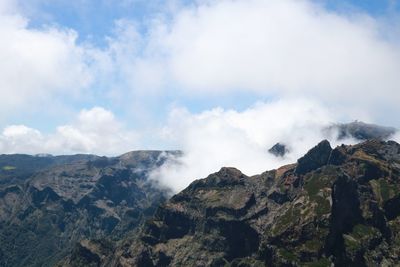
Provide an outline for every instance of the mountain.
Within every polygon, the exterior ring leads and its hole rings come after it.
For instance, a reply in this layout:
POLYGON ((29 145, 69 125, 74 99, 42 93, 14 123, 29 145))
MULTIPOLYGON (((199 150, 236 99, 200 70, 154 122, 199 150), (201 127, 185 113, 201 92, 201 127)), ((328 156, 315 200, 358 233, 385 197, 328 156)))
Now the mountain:
MULTIPOLYGON (((324 136, 335 139, 335 140, 339 141, 350 138, 360 141, 364 141, 372 139, 387 140, 391 138, 397 131, 397 129, 393 127, 389 127, 372 124, 365 123, 360 121, 355 121, 350 123, 336 123, 322 129, 322 132, 324 136)), ((282 157, 286 155, 290 150, 285 142, 278 142, 267 151, 277 157, 282 157)))
POLYGON ((400 263, 400 145, 392 141, 369 140, 358 145, 348 146, 343 145, 332 149, 328 141, 322 141, 294 164, 249 177, 234 168, 224 168, 204 179, 196 180, 184 190, 159 206, 152 218, 147 220, 135 237, 129 237, 114 246, 99 242, 83 241, 63 266, 333 266, 395 266, 400 263))
POLYGON ((333 131, 337 132, 337 136, 338 140, 342 140, 346 138, 353 138, 358 140, 379 139, 385 140, 389 138, 396 133, 397 129, 393 127, 389 127, 372 124, 365 123, 360 121, 356 121, 349 123, 342 123, 334 124, 330 126, 323 130, 328 132, 333 131))
POLYGON ((134 231, 147 217, 151 216, 158 205, 166 199, 166 193, 148 181, 149 172, 163 164, 168 154, 179 154, 179 151, 133 151, 117 157, 110 158, 91 155, 58 156, 44 155, 31 156, 27 155, 0 155, 0 266, 53 266, 61 259, 70 254, 76 243, 85 239, 104 239, 104 242, 112 242, 122 238, 130 231, 134 231))
POLYGON ((290 152, 289 151, 286 146, 287 145, 282 144, 278 142, 267 151, 277 157, 283 157, 286 153, 290 152))

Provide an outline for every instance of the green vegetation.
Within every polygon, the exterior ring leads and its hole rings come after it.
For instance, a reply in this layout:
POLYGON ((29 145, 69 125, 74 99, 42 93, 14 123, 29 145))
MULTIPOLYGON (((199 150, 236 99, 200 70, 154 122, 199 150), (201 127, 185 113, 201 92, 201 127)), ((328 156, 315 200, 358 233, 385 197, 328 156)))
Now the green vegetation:
POLYGON ((307 251, 316 252, 317 252, 321 249, 323 245, 322 240, 318 239, 314 239, 307 241, 304 245, 307 251))
POLYGON ((291 262, 296 262, 298 261, 298 257, 292 252, 284 249, 280 249, 279 252, 280 256, 284 259, 291 262))
POLYGON ((233 260, 231 264, 227 263, 223 266, 226 267, 234 266, 247 267, 261 267, 265 266, 264 262, 257 260, 253 258, 245 258, 241 259, 237 259, 233 260))
POLYGON ((373 190, 375 197, 379 200, 381 204, 394 197, 400 194, 400 191, 397 185, 393 184, 390 184, 385 178, 381 178, 377 180, 372 180, 371 179, 370 184, 373 190))
POLYGON ((16 167, 12 166, 4 166, 1 168, 5 171, 11 171, 16 169, 16 167))
POLYGON ((380 233, 377 229, 371 226, 364 225, 360 224, 356 224, 353 228, 352 232, 350 234, 344 235, 344 239, 346 248, 350 251, 356 251, 364 246, 368 245, 372 239, 379 237, 380 233))
POLYGON ((350 251, 355 251, 359 249, 361 244, 360 243, 360 242, 350 235, 343 235, 346 249, 350 251))
POLYGON ((377 229, 371 226, 361 225, 363 224, 359 224, 355 226, 354 226, 352 234, 355 238, 360 238, 360 239, 366 236, 370 236, 375 234, 379 231, 377 229))
POLYGON ((324 175, 313 174, 307 181, 304 187, 307 192, 309 196, 311 201, 318 203, 315 211, 318 217, 320 217, 325 214, 329 213, 331 208, 330 201, 326 198, 330 197, 329 193, 322 190, 325 188, 329 188, 331 184, 331 177, 324 175))
POLYGON ((300 217, 300 211, 301 210, 290 207, 283 216, 279 217, 274 229, 273 232, 274 235, 278 234, 284 230, 291 224, 296 223, 300 217))
POLYGON ((326 258, 322 258, 322 259, 317 260, 319 261, 307 263, 302 266, 306 267, 329 267, 331 266, 331 262, 330 260, 326 258))
POLYGON ((327 185, 326 177, 317 174, 313 174, 306 182, 306 183, 304 187, 305 189, 308 193, 311 198, 316 196, 322 188, 326 187, 327 185))
POLYGON ((329 213, 331 208, 331 205, 329 201, 325 198, 318 196, 317 196, 315 200, 317 203, 316 213, 318 217, 322 217, 321 216, 329 213))

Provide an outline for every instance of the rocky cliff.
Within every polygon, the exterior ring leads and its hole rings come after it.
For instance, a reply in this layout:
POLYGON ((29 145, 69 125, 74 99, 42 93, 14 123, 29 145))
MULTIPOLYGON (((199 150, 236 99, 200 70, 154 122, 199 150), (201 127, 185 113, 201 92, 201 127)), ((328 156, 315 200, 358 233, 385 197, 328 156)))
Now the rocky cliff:
MULTIPOLYGON (((400 145, 391 141, 386 142, 370 140, 354 146, 342 146, 332 149, 327 141, 323 141, 310 151, 295 164, 284 166, 276 170, 267 171, 259 175, 248 177, 235 168, 224 168, 204 179, 195 181, 187 188, 159 207, 152 219, 146 221, 137 237, 125 240, 110 254, 102 254, 100 247, 85 246, 90 255, 103 259, 97 261, 95 266, 312 266, 398 266, 400 260, 400 145)), ((75 257, 90 262, 84 253, 76 253, 75 257)))

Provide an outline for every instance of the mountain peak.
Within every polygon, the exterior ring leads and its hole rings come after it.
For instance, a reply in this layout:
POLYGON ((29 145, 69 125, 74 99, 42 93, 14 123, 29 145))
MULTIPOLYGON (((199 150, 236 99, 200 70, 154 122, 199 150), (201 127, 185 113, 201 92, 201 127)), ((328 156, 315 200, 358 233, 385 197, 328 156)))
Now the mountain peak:
POLYGON ((340 146, 332 150, 328 141, 324 140, 299 159, 296 167, 292 165, 251 177, 245 176, 235 168, 224 168, 204 179, 198 180, 158 209, 154 217, 144 225, 138 238, 126 245, 123 251, 118 249, 113 259, 116 264, 127 262, 141 266, 186 266, 312 266, 366 266, 366 262, 375 266, 383 264, 393 266, 400 261, 398 251, 400 240, 400 208, 400 192, 399 188, 400 174, 400 145, 390 141, 369 140, 358 145, 350 146, 340 146))
POLYGON ((298 174, 304 174, 311 171, 323 166, 327 164, 332 150, 332 149, 329 142, 330 141, 324 140, 319 143, 319 144, 308 151, 304 156, 299 159, 298 160, 298 164, 295 172, 298 174))

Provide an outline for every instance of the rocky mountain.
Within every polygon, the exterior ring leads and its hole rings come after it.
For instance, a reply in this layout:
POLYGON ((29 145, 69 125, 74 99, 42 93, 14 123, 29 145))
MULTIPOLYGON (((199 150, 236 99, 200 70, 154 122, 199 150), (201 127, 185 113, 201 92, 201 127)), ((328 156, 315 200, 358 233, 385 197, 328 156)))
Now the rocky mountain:
POLYGON ((70 254, 76 243, 85 239, 103 239, 103 242, 111 242, 122 238, 130 231, 134 231, 147 217, 151 216, 158 205, 165 200, 165 192, 153 186, 148 180, 148 175, 150 171, 164 163, 167 155, 172 153, 177 155, 177 151, 166 152, 158 151, 135 151, 116 157, 110 158, 91 155, 58 156, 44 155, 31 156, 25 155, 0 155, 0 266, 53 266, 61 259, 70 254))
POLYGON ((289 151, 286 146, 287 145, 282 144, 278 142, 267 151, 277 157, 283 157, 286 153, 290 152, 289 151))
POLYGON ((336 131, 338 136, 336 137, 340 140, 347 138, 354 138, 358 140, 379 139, 385 140, 389 138, 397 132, 396 128, 383 126, 372 124, 365 123, 360 121, 356 121, 349 123, 341 123, 335 124, 323 130, 328 131, 336 131))
MULTIPOLYGON (((372 124, 365 123, 360 121, 356 121, 349 123, 336 123, 322 129, 322 134, 328 138, 334 139, 339 141, 350 138, 355 140, 362 141, 373 139, 386 140, 390 139, 397 131, 397 129, 393 127, 389 127, 372 124)), ((286 155, 289 151, 288 145, 284 141, 278 142, 267 151, 277 157, 282 157, 286 155)))
POLYGON ((63 266, 398 266, 400 260, 400 145, 392 141, 370 140, 352 147, 343 145, 332 149, 328 141, 322 141, 294 164, 249 177, 234 168, 223 168, 218 172, 194 182, 184 190, 159 206, 154 216, 145 223, 136 237, 127 238, 116 246, 99 242, 82 242, 63 266))

